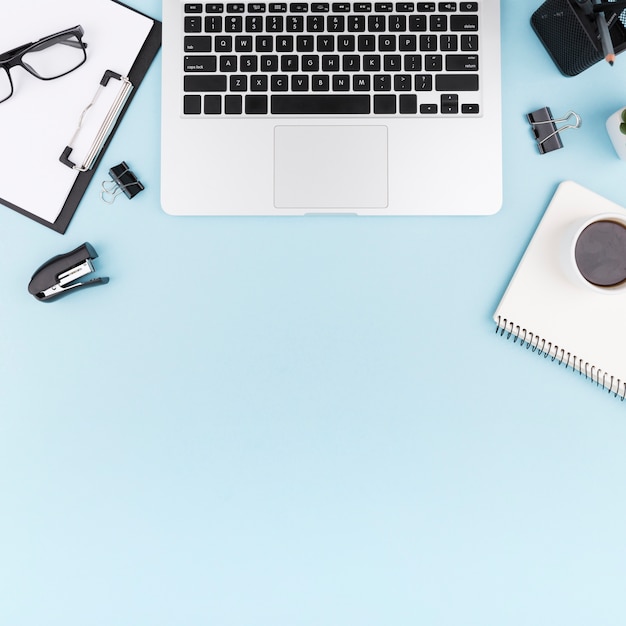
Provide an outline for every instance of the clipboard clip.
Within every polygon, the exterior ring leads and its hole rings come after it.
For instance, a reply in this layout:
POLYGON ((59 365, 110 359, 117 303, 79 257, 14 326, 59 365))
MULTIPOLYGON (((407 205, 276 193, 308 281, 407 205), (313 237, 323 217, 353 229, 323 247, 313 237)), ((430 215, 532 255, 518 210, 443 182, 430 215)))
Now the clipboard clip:
POLYGON ((130 169, 124 160, 118 165, 113 167, 108 171, 111 177, 111 181, 103 181, 102 186, 101 199, 109 204, 113 204, 118 196, 123 193, 129 200, 145 189, 144 185, 140 182, 135 174, 130 169))
POLYGON ((133 86, 129 78, 107 69, 92 100, 83 111, 79 119, 78 125, 69 143, 63 151, 60 157, 60 162, 72 169, 82 172, 87 171, 92 168, 97 158, 119 117, 126 102, 132 91, 133 86), (119 91, 103 121, 85 158, 82 165, 78 165, 69 158, 74 148, 74 144, 81 131, 86 117, 89 111, 97 102, 102 92, 108 85, 111 79, 120 81, 119 91))
POLYGON ((530 124, 540 153, 544 154, 562 148, 563 144, 559 135, 563 131, 567 129, 578 128, 582 125, 582 119, 578 114, 570 110, 562 117, 557 119, 553 118, 551 111, 549 107, 544 107, 526 115, 530 124), (558 128, 555 123, 569 122, 569 120, 574 120, 558 128))
POLYGON ((109 283, 109 277, 97 277, 84 282, 75 282, 95 271, 92 261, 99 256, 92 245, 86 242, 73 251, 53 257, 35 271, 28 286, 28 292, 40 301, 47 301, 79 288, 109 283))

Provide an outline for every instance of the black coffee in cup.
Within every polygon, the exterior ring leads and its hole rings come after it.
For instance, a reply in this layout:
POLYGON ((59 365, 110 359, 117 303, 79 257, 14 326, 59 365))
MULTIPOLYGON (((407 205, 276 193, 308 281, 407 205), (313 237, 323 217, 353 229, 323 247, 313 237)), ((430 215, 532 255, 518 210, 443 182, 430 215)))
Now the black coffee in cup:
POLYGON ((614 287, 626 282, 626 226, 619 222, 607 219, 593 222, 583 230, 579 236, 575 246, 575 261, 582 276, 590 283, 599 287, 614 287))

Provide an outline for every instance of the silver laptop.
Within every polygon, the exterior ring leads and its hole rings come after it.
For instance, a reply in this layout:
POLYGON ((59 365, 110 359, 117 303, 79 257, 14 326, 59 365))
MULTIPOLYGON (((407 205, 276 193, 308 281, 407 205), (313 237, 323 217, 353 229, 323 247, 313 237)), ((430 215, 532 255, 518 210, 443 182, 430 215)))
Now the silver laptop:
POLYGON ((502 190, 500 38, 500 0, 410 2, 276 2, 191 3, 180 0, 163 0, 162 163, 162 208, 172 215, 294 215, 332 213, 370 215, 486 215, 500 210, 502 190))

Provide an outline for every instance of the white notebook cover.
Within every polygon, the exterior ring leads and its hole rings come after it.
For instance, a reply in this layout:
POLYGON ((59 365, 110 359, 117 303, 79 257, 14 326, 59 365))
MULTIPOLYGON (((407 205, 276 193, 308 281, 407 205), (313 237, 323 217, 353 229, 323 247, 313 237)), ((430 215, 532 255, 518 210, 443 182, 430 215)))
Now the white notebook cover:
POLYGON ((494 314, 499 333, 505 337, 522 343, 538 353, 571 367, 608 390, 623 398, 626 394, 626 335, 622 327, 626 319, 626 290, 606 293, 575 281, 569 276, 564 251, 567 247, 577 224, 602 213, 623 214, 626 219, 626 209, 571 181, 567 181, 560 184, 518 266, 494 314))

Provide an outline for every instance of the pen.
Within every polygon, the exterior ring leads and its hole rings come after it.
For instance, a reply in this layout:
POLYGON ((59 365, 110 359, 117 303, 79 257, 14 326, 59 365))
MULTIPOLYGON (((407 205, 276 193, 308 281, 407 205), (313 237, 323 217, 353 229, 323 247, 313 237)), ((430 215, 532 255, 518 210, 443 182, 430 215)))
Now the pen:
MULTIPOLYGON (((605 60, 612 66, 614 64, 615 56, 614 50, 605 15, 603 10, 599 11, 596 19, 605 60)), ((600 0, 594 0, 596 6, 600 4, 600 0)))

